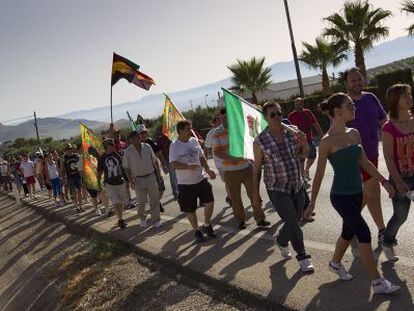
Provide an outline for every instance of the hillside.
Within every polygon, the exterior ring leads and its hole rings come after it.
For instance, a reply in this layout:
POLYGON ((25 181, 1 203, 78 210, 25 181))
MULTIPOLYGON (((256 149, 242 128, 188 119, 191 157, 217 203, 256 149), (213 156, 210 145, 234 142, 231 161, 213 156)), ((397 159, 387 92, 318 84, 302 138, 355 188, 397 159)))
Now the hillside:
MULTIPOLYGON (((391 63, 397 60, 403 59, 414 56, 414 39, 411 37, 400 37, 377 45, 366 54, 366 65, 368 69, 391 63)), ((232 85, 230 77, 228 78, 194 88, 177 92, 169 92, 168 94, 172 99, 176 106, 182 111, 191 109, 190 99, 193 107, 205 105, 207 99, 207 105, 216 105, 218 94, 222 87, 227 88, 232 85)), ((114 105, 113 109, 114 119, 125 118, 127 109, 133 115, 140 113, 146 118, 152 118, 160 115, 164 106, 164 96, 161 94, 152 94, 144 97, 137 101, 130 102, 114 105)), ((71 112, 58 117, 75 119, 82 118, 99 121, 108 122, 110 114, 109 106, 104 106, 85 110, 71 112)), ((279 62, 270 66, 272 71, 272 77, 274 82, 280 82, 297 78, 293 61, 286 62, 279 62)), ((329 74, 331 75, 335 72, 336 75, 340 72, 354 65, 354 57, 352 52, 348 53, 349 58, 334 70, 330 67, 329 74)), ((318 71, 310 69, 306 64, 300 63, 301 72, 303 77, 311 76, 319 73, 318 71)))
MULTIPOLYGON (((109 124, 104 122, 94 121, 83 119, 46 118, 38 118, 38 122, 39 134, 41 138, 50 137, 57 139, 69 138, 80 134, 79 123, 81 121, 89 127, 97 132, 99 132, 108 128, 109 124)), ((30 120, 15 126, 7 126, 0 123, 0 142, 11 140, 21 137, 28 138, 36 137, 35 128, 34 130, 33 120, 30 120)), ((128 122, 124 119, 116 122, 116 126, 121 127, 127 126, 128 122)))

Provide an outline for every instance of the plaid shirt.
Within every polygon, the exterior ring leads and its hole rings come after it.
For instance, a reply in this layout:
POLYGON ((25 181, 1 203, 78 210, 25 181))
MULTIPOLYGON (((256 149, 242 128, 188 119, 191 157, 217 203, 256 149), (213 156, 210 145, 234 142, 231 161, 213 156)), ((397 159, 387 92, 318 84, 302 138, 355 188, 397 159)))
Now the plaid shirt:
POLYGON ((264 180, 266 187, 268 190, 291 194, 293 191, 297 193, 303 185, 301 173, 301 160, 299 156, 300 148, 298 141, 295 134, 285 129, 283 133, 283 142, 278 142, 275 136, 274 136, 267 127, 254 141, 260 146, 263 154, 264 174, 264 180))

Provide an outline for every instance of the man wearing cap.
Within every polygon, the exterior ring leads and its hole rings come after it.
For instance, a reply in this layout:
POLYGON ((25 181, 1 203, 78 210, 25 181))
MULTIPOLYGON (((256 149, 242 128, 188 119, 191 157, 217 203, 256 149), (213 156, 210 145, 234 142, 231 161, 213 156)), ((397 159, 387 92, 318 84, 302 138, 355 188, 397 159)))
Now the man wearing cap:
POLYGON ((124 152, 124 156, 122 160, 122 164, 125 170, 127 176, 135 190, 138 201, 138 217, 140 220, 140 226, 144 229, 147 225, 144 213, 145 205, 148 195, 152 222, 154 223, 154 227, 158 228, 161 227, 160 219, 159 200, 159 195, 158 186, 156 178, 156 173, 160 174, 160 170, 158 162, 151 147, 146 142, 141 142, 140 133, 136 131, 132 131, 129 136, 131 144, 124 152))
POLYGON ((63 158, 63 168, 70 189, 73 195, 74 204, 76 207, 76 212, 83 212, 82 203, 82 179, 81 174, 79 170, 79 165, 80 157, 78 153, 76 153, 76 147, 69 142, 66 146, 66 153, 63 158))
POLYGON ((115 150, 115 145, 113 139, 107 139, 102 142, 105 148, 105 152, 99 157, 98 164, 98 181, 101 181, 102 172, 104 175, 104 185, 103 187, 108 194, 110 199, 114 206, 118 220, 118 226, 122 229, 126 228, 126 223, 123 219, 123 205, 127 198, 127 194, 125 184, 124 171, 122 167, 122 160, 120 155, 115 150))
MULTIPOLYGON (((155 140, 149 137, 147 127, 143 124, 139 124, 138 127, 137 131, 139 132, 141 141, 146 143, 151 146, 152 149, 154 153, 159 160, 162 166, 162 168, 165 174, 169 173, 168 172, 168 166, 160 148, 155 140)), ((162 197, 165 190, 165 186, 162 175, 157 173, 156 177, 159 191, 159 199, 161 200, 162 197)), ((159 205, 161 212, 165 212, 164 211, 163 207, 160 201, 159 205)))

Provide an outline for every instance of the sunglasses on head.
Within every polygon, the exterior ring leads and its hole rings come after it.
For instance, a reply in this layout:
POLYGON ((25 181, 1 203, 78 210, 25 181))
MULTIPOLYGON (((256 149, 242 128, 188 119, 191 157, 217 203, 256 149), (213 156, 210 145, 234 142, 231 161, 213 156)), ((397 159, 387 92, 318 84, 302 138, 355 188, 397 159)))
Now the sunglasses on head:
POLYGON ((269 118, 275 118, 276 116, 276 115, 280 117, 282 116, 282 112, 278 111, 276 112, 271 112, 269 116, 271 117, 269 118))

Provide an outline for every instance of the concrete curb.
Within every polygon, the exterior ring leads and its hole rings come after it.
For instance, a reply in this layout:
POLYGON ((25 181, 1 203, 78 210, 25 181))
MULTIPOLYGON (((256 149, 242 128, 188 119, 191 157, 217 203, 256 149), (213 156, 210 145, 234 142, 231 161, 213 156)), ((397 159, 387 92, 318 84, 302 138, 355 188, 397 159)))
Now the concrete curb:
MULTIPOLYGON (((35 204, 21 201, 21 204, 32 209, 50 221, 63 223, 68 231, 74 234, 90 239, 106 238, 119 243, 132 252, 147 260, 141 262, 151 269, 161 271, 170 277, 190 286, 199 288, 212 296, 224 298, 229 297, 234 301, 238 301, 249 306, 263 308, 269 310, 295 310, 285 305, 279 303, 268 297, 265 297, 249 291, 234 284, 217 279, 186 266, 181 265, 173 260, 156 255, 150 252, 116 237, 101 232, 86 225, 78 224, 68 219, 54 211, 45 209, 35 204)), ((10 199, 15 200, 14 195, 6 194, 10 199)))

